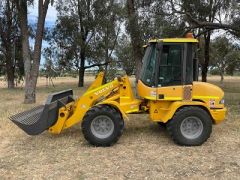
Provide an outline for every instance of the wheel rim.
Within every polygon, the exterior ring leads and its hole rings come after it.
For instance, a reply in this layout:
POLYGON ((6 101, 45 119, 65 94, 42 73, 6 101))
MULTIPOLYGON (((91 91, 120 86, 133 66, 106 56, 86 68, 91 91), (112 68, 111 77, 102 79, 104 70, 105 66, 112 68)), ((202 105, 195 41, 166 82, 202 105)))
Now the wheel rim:
POLYGON ((193 116, 189 117, 188 117, 183 120, 180 127, 181 132, 184 137, 190 139, 195 139, 197 138, 202 134, 203 130, 203 124, 201 120, 200 119, 200 118, 193 116))
POLYGON ((113 133, 114 129, 114 124, 111 118, 105 115, 101 115, 96 117, 92 120, 91 127, 91 131, 94 136, 98 138, 103 139, 108 137, 113 133))

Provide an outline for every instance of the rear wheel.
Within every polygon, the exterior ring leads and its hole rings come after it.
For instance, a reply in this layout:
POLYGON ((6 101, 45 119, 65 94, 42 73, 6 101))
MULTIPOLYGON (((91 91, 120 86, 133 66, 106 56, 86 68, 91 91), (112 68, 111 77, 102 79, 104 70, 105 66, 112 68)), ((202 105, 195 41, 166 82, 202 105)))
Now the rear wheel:
POLYGON ((106 105, 99 105, 91 108, 86 114, 83 120, 82 125, 82 131, 86 140, 91 144, 97 146, 109 146, 117 142, 120 137, 122 134, 124 127, 124 122, 122 118, 120 113, 114 108, 110 106, 106 105))
POLYGON ((167 123, 167 128, 171 136, 176 143, 180 145, 193 146, 201 145, 202 144, 209 138, 212 131, 212 121, 210 116, 204 109, 197 107, 193 107, 189 106, 191 107, 185 107, 176 112, 174 116, 171 121, 167 123))

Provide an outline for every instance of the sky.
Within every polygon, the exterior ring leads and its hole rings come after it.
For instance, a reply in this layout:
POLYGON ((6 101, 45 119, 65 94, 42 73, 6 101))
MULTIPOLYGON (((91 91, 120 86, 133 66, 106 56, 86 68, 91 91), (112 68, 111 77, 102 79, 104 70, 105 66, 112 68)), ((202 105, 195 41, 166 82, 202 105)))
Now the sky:
MULTIPOLYGON (((56 21, 57 17, 57 12, 54 6, 49 5, 46 17, 45 23, 45 27, 50 28, 48 27, 53 27, 56 21)), ((29 24, 36 24, 38 15, 38 1, 35 1, 36 3, 28 9, 29 13, 28 18, 29 24)), ((47 47, 49 46, 47 42, 45 41, 43 41, 42 45, 42 49, 47 47)), ((43 65, 45 60, 44 59, 43 55, 41 58, 41 65, 43 65)), ((33 46, 34 42, 34 40, 32 39, 30 39, 30 45, 33 46)))
MULTIPOLYGON (((57 18, 57 12, 54 6, 49 5, 49 6, 46 17, 46 24, 45 22, 46 27, 53 26, 57 18)), ((32 22, 36 23, 36 22, 38 15, 38 3, 39 2, 35 1, 36 3, 28 9, 29 11, 29 18, 28 18, 30 23, 32 22)))

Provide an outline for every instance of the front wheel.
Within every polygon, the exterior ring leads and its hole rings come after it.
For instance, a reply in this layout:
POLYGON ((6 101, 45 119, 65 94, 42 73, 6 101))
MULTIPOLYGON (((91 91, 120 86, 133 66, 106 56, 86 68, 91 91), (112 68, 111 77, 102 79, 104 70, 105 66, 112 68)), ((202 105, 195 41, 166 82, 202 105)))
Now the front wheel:
POLYGON ((191 146, 195 146, 203 144, 210 136, 210 135, 212 131, 212 121, 210 115, 203 109, 199 107, 188 106, 190 107, 185 107, 176 112, 174 116, 171 121, 167 123, 167 128, 169 132, 169 133, 175 142, 176 143, 180 145, 191 146))
POLYGON ((122 134, 124 127, 124 122, 122 118, 120 113, 114 108, 110 106, 104 105, 99 105, 92 107, 86 114, 83 120, 82 125, 82 131, 85 138, 90 144, 97 146, 109 146, 117 142, 120 137, 122 134))

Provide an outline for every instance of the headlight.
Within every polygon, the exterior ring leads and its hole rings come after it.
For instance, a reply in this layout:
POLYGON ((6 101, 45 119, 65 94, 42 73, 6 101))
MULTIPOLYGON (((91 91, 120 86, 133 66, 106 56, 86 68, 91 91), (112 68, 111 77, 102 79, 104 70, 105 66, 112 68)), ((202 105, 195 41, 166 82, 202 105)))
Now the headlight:
POLYGON ((224 102, 224 98, 222 98, 219 102, 219 104, 224 104, 225 100, 224 102))

